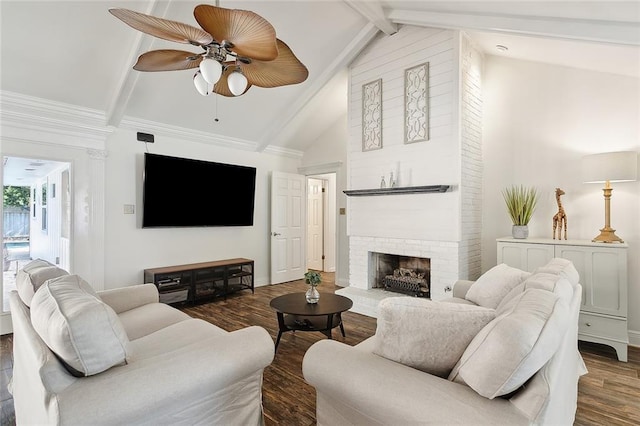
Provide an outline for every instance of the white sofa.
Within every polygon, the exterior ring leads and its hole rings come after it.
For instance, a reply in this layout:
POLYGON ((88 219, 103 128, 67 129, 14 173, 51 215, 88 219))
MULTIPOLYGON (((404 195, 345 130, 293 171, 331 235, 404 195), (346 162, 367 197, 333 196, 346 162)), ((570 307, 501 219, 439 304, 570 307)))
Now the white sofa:
POLYGON ((317 390, 317 425, 427 425, 518 425, 522 424, 571 425, 575 418, 578 378, 587 371, 577 348, 578 319, 582 290, 574 265, 563 259, 553 259, 549 264, 531 274, 502 265, 494 267, 475 282, 459 281, 454 288, 454 297, 439 302, 409 297, 391 297, 380 302, 376 335, 353 347, 331 340, 320 341, 310 347, 303 359, 303 377, 317 390))
POLYGON ((70 275, 41 260, 32 262, 17 274, 17 290, 9 294, 14 333, 13 342, 14 358, 12 386, 17 425, 101 425, 168 424, 175 425, 212 424, 231 425, 263 425, 262 400, 263 369, 273 361, 275 344, 266 329, 253 326, 230 333, 201 319, 194 319, 179 310, 159 302, 158 292, 153 284, 137 285, 96 293, 78 276, 70 275))

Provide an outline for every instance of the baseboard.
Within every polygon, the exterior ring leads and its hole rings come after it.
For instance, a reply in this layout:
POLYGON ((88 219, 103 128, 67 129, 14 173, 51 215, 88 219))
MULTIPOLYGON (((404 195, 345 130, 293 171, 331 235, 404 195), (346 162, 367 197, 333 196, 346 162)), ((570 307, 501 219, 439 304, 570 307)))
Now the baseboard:
POLYGON ((260 287, 270 285, 269 279, 263 278, 256 278, 254 281, 254 287, 260 287))
POLYGON ((628 330, 629 340, 629 345, 632 346, 636 347, 640 347, 640 331, 628 330))

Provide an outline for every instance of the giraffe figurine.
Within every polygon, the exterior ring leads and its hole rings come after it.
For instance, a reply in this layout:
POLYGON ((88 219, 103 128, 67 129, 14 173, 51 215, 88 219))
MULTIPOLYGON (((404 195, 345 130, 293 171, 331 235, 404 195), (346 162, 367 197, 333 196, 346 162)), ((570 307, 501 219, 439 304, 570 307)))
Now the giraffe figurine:
POLYGON ((558 240, 562 240, 561 235, 563 226, 564 228, 564 239, 567 240, 567 217, 561 202, 560 197, 566 193, 560 188, 556 188, 555 192, 556 200, 558 207, 558 212, 553 217, 553 239, 557 238, 556 237, 556 229, 558 230, 557 234, 558 240))

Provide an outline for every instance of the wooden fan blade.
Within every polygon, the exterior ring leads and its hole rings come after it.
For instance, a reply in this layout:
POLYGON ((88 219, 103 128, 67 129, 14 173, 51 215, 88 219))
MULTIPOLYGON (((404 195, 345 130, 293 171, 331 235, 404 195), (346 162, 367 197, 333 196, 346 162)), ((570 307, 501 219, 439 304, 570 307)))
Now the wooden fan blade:
POLYGON ((278 57, 272 61, 264 61, 254 60, 249 64, 240 65, 243 72, 250 84, 266 88, 276 87, 301 83, 307 79, 308 75, 308 70, 298 59, 287 45, 282 41, 278 39, 277 41, 279 53, 278 57))
POLYGON ((169 71, 190 69, 198 67, 202 59, 201 55, 186 51, 174 50, 153 50, 140 55, 136 63, 133 68, 139 71, 155 72, 156 71, 169 71))
POLYGON ((207 5, 198 5, 194 10, 195 18, 202 28, 210 34, 219 43, 226 41, 234 43, 230 49, 238 55, 265 61, 274 60, 278 55, 275 30, 271 24, 260 16, 253 12, 244 10, 228 9, 207 5))
MULTIPOLYGON (((224 65, 230 65, 224 71, 219 81, 215 84, 213 92, 223 96, 230 97, 237 97, 229 90, 228 85, 228 77, 235 69, 234 65, 233 67, 234 62, 229 62, 224 65)), ((251 83, 248 83, 245 90, 240 96, 246 93, 251 87, 251 83)))
POLYGON ((163 39, 180 43, 205 46, 213 42, 212 36, 201 29, 175 21, 168 20, 144 14, 127 9, 116 8, 112 8, 108 11, 133 28, 140 31, 154 36, 163 39))

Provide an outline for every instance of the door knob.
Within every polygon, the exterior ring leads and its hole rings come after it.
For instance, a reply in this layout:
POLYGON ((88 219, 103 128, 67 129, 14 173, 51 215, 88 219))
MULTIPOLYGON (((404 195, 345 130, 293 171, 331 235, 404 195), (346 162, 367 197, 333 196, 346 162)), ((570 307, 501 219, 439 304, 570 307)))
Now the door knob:
POLYGON ((273 237, 274 236, 278 236, 282 234, 276 232, 272 232, 273 237))

